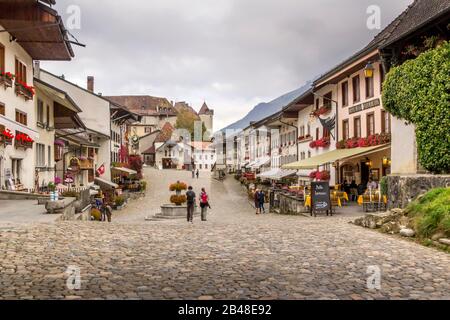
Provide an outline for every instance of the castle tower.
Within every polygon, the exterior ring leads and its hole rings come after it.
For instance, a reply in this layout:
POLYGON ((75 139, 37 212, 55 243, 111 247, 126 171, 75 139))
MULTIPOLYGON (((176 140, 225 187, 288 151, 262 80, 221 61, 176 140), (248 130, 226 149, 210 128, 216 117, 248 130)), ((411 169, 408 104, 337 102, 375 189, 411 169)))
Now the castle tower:
POLYGON ((213 126, 214 110, 210 109, 209 108, 206 103, 205 101, 198 114, 201 120, 204 124, 210 136, 212 136, 213 130, 213 126))

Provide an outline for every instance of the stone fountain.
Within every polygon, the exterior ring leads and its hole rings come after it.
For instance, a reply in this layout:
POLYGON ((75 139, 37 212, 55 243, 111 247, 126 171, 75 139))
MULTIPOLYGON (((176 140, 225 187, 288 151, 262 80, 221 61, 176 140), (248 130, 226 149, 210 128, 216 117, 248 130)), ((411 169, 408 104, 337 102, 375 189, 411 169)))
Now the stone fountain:
MULTIPOLYGON (((179 181, 176 182, 170 186, 170 191, 175 191, 175 194, 171 196, 170 201, 173 203, 169 204, 165 204, 161 205, 161 212, 152 217, 145 219, 151 221, 151 220, 168 219, 187 219, 187 212, 186 197, 181 192, 187 190, 187 185, 179 181)), ((194 217, 200 214, 197 205, 194 210, 194 217)))

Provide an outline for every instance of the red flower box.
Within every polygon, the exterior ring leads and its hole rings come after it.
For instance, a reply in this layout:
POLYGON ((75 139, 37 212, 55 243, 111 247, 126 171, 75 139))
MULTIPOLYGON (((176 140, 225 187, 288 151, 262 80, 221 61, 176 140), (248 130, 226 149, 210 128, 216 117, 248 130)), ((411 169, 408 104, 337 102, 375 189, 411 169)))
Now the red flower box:
POLYGON ((20 81, 16 81, 15 84, 15 90, 17 95, 22 95, 25 99, 26 100, 32 100, 35 93, 34 88, 35 87, 30 86, 25 83, 20 81))

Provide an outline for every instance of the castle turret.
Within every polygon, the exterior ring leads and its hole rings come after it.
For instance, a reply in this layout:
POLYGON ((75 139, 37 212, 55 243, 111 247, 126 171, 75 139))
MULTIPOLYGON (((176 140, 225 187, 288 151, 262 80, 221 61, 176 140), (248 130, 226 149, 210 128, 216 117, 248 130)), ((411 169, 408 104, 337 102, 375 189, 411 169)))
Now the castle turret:
POLYGON ((212 135, 213 131, 213 126, 214 110, 210 109, 207 105, 206 102, 204 102, 198 114, 201 120, 204 124, 206 128, 210 135, 212 135))

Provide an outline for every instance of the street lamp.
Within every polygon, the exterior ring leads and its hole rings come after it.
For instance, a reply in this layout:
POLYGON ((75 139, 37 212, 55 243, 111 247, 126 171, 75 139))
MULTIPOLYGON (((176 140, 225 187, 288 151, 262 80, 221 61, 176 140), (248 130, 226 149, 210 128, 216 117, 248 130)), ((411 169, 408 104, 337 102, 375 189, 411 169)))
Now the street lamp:
POLYGON ((371 62, 369 61, 365 67, 364 69, 364 73, 366 78, 372 78, 374 75, 374 68, 371 62))

